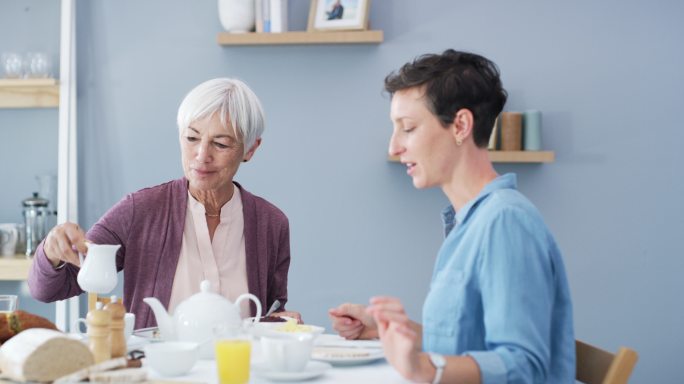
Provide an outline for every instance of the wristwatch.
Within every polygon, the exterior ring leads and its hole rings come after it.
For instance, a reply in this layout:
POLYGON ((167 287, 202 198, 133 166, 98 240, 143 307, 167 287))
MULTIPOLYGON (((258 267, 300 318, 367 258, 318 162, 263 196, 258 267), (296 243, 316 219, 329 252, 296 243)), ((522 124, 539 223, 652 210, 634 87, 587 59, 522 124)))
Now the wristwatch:
POLYGON ((429 358, 431 363, 436 369, 436 373, 434 378, 431 384, 437 384, 440 382, 446 362, 445 358, 441 355, 436 353, 428 353, 429 358))

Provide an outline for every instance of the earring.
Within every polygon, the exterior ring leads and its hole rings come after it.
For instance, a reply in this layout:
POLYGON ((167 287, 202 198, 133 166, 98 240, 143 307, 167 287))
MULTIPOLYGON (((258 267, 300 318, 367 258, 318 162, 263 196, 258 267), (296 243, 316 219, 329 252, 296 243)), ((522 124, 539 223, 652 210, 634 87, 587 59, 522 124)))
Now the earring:
POLYGON ((456 139, 456 142, 457 146, 461 146, 463 141, 462 138, 461 139, 460 137, 456 139))
POLYGON ((243 162, 247 162, 248 160, 247 159, 243 159, 242 163, 243 162))

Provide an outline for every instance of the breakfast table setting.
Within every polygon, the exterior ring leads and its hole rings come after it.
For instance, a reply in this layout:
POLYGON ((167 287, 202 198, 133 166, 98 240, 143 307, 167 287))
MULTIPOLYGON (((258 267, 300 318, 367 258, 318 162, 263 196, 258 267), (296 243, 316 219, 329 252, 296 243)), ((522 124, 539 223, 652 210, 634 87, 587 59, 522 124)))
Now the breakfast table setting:
MULTIPOLYGON (((296 382, 329 383, 407 383, 404 378, 385 361, 380 344, 377 340, 365 341, 345 340, 336 335, 323 333, 317 336, 314 343, 313 352, 302 371, 292 372, 281 371, 270 368, 265 358, 260 340, 251 340, 252 350, 248 383, 296 382)), ((216 359, 200 359, 186 372, 177 376, 165 376, 149 365, 144 358, 142 367, 148 367, 148 381, 153 382, 163 382, 184 384, 207 383, 220 383, 216 359)))
MULTIPOLYGON (((170 313, 157 298, 149 297, 142 299, 153 311, 157 325, 150 328, 134 329, 135 314, 127 313, 123 301, 115 296, 90 308, 85 318, 78 319, 73 327, 77 332, 64 333, 48 320, 16 308, 16 296, 7 295, 6 306, 0 315, 0 383, 37 382, 69 383, 86 381, 104 383, 211 383, 228 384, 285 382, 348 383, 405 383, 405 379, 386 362, 380 340, 347 340, 337 335, 326 333, 323 326, 303 324, 290 317, 270 316, 276 307, 277 302, 262 316, 261 304, 256 296, 248 293, 241 295, 233 302, 212 291, 209 281, 205 280, 200 283, 199 291, 184 300, 170 313), (243 319, 240 315, 240 302, 252 301, 256 309, 256 316, 243 319)), ((79 273, 78 282, 87 292, 104 293, 110 291, 112 283, 103 284, 104 278, 97 277, 113 267, 113 257, 87 258, 79 273), (108 266, 89 264, 88 260, 109 260, 108 266)), ((90 252, 102 252, 113 256, 116 249, 90 244, 90 252)))

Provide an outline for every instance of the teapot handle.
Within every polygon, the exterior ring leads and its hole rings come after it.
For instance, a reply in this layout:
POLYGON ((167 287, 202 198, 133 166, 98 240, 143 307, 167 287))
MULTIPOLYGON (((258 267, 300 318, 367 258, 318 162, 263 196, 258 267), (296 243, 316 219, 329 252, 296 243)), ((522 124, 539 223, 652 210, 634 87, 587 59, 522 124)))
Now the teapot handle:
POLYGON ((259 300, 255 295, 248 293, 240 295, 237 299, 236 298, 235 304, 239 309, 239 305, 242 300, 247 299, 252 300, 255 304, 257 309, 255 318, 254 322, 259 322, 260 318, 261 318, 262 310, 261 304, 259 300))

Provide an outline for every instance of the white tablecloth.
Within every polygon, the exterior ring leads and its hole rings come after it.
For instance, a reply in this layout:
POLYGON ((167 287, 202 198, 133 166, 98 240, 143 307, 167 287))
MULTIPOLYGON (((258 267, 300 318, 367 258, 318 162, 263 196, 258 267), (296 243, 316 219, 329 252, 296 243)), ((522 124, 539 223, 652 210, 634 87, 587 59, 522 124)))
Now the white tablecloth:
MULTIPOLYGON (((307 383, 348 383, 352 384, 363 383, 373 384, 386 383, 407 383, 386 361, 381 360, 376 362, 363 365, 343 367, 334 367, 322 375, 316 378, 304 381, 307 383)), ((213 384, 218 383, 215 361, 207 360, 200 360, 189 373, 183 376, 173 377, 171 378, 158 376, 153 370, 149 370, 149 380, 160 380, 186 382, 206 383, 213 384)), ((252 372, 250 375, 250 383, 258 384, 275 382, 263 378, 252 372)))
MULTIPOLYGON (((369 363, 360 365, 346 366, 334 366, 322 375, 305 381, 307 383, 370 383, 407 383, 407 381, 383 359, 369 363)), ((215 360, 199 360, 190 372, 183 376, 171 377, 163 377, 158 374, 152 369, 148 370, 150 380, 157 380, 213 384, 218 383, 217 370, 215 360)), ((253 369, 250 375, 250 383, 258 384, 265 383, 275 383, 274 382, 259 376, 253 369)), ((254 342, 252 349, 252 362, 261 362, 261 357, 260 346, 258 342, 254 342)), ((338 336, 328 335, 321 335, 321 337, 326 337, 330 340, 338 336)))

